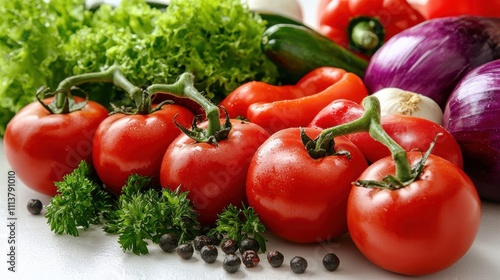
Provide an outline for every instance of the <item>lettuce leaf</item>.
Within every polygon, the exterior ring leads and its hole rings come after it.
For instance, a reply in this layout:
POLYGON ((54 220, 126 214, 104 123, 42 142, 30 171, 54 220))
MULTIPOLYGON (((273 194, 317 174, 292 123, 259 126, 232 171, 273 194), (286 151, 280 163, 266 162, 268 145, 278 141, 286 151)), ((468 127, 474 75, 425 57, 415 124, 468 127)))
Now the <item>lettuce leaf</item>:
POLYGON ((61 48, 65 38, 79 29, 84 20, 84 0, 52 0, 48 2, 41 0, 10 0, 8 1, 0 1, 0 41, 0 135, 4 134, 6 125, 13 115, 23 107, 34 100, 36 89, 44 85, 54 87, 68 74, 63 71, 65 66, 61 48))
POLYGON ((164 54, 161 58, 167 68, 167 77, 170 82, 181 73, 185 71, 191 72, 197 77, 199 90, 204 90, 209 98, 222 98, 242 83, 252 80, 260 80, 272 83, 276 82, 278 73, 276 67, 260 49, 262 34, 265 29, 265 24, 259 16, 250 12, 249 8, 237 0, 226 0, 222 1, 212 0, 203 1, 191 0, 172 0, 165 16, 159 18, 152 36, 147 38, 148 42, 153 48, 156 54, 164 54))
MULTIPOLYGON (((105 5, 101 6, 93 16, 91 26, 82 29, 72 36, 65 47, 67 71, 77 74, 102 70, 115 63, 120 66, 125 76, 133 83, 139 86, 146 86, 153 83, 173 83, 179 75, 187 71, 192 72, 196 77, 195 86, 216 102, 220 100, 242 83, 252 80, 261 80, 272 83, 277 82, 278 72, 276 67, 260 49, 261 36, 265 29, 265 24, 259 16, 253 13, 239 0, 172 0, 165 12, 148 6, 143 0, 125 0, 115 9, 105 5)), ((90 91, 109 91, 94 86, 90 91)))
MULTIPOLYGON (((65 78, 73 75, 104 70, 114 64, 118 64, 127 78, 137 86, 146 86, 155 83, 173 83, 183 72, 190 71, 196 76, 195 85, 216 103, 241 84, 253 80, 260 80, 271 83, 278 82, 278 69, 260 49, 261 37, 266 27, 264 21, 239 0, 172 0, 165 11, 149 6, 145 0, 124 0, 115 8, 102 4, 95 12, 84 10, 84 0, 10 0, 0 2, 0 63, 0 136, 4 134, 6 124, 18 110, 34 100, 36 89, 43 85, 54 89, 65 78)), ((92 99, 107 106, 111 100, 119 104, 128 103, 126 94, 108 84, 94 84, 83 86, 92 99)))

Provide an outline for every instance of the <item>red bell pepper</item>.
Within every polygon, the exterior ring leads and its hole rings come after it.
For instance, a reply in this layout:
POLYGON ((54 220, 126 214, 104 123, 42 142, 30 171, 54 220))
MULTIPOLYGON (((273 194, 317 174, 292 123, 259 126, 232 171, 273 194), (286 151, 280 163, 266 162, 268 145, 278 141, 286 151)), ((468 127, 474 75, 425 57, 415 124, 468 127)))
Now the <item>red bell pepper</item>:
POLYGON ((453 1, 445 0, 426 0, 422 1, 411 1, 412 6, 421 12, 422 15, 427 19, 451 16, 470 15, 492 17, 500 17, 500 0, 457 0, 453 1))
POLYGON ((271 134, 283 129, 293 127, 303 127, 308 126, 315 116, 325 107, 333 101, 339 99, 347 99, 359 103, 368 95, 368 91, 360 77, 354 74, 341 69, 336 69, 340 73, 338 81, 322 91, 306 96, 300 98, 281 100, 270 102, 259 102, 251 104, 248 108, 247 113, 247 117, 250 121, 259 125, 267 130, 271 134))
POLYGON ((319 32, 323 34, 340 45, 366 57, 370 56, 385 42, 398 33, 423 21, 424 17, 405 0, 322 0, 319 5, 318 16, 319 32))
POLYGON ((259 102, 270 102, 289 99, 294 99, 314 94, 322 91, 341 79, 345 71, 332 67, 320 67, 313 70, 304 76, 294 85, 273 85, 259 81, 254 81, 243 84, 230 93, 227 97, 223 99, 219 105, 225 108, 231 118, 235 118, 239 117, 246 118, 248 108, 251 104, 259 102))

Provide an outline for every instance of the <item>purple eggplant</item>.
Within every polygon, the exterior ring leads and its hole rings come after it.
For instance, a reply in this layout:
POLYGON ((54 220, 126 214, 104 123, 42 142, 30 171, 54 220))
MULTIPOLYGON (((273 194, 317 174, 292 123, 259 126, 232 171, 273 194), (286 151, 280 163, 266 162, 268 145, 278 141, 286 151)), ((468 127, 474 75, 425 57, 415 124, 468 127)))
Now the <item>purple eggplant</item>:
POLYGON ((462 77, 477 66, 500 58, 500 19, 468 16, 431 19, 408 29, 394 36, 381 47, 372 57, 365 74, 364 80, 369 91, 373 93, 383 88, 394 87, 422 94, 434 99, 443 109, 449 96, 462 77))
POLYGON ((457 85, 451 94, 444 110, 443 125, 454 137, 461 148, 464 160, 464 170, 473 181, 481 198, 500 202, 500 84, 500 60, 496 60, 480 66, 469 72, 457 85))

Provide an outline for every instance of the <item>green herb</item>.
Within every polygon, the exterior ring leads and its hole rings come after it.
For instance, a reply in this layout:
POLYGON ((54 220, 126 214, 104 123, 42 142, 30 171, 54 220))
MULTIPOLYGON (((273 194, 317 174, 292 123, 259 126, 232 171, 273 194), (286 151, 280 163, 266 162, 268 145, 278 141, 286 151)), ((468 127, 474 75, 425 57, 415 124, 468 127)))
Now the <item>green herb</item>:
POLYGON ((161 226, 163 222, 169 223, 163 219, 169 219, 166 211, 167 207, 160 199, 157 192, 151 189, 143 193, 132 195, 128 201, 124 201, 120 204, 118 224, 119 228, 118 232, 119 236, 118 241, 124 251, 131 251, 137 255, 149 253, 147 246, 148 244, 146 240, 157 240, 161 234, 166 233, 166 228, 161 226))
POLYGON ((187 197, 187 192, 174 191, 160 188, 151 184, 151 178, 134 174, 130 176, 119 198, 115 199, 96 182, 92 180, 92 170, 90 165, 83 160, 78 167, 71 173, 65 176, 62 182, 55 182, 59 193, 51 199, 47 209, 46 217, 52 231, 58 234, 79 235, 79 228, 87 229, 91 225, 102 224, 104 219, 103 229, 105 232, 118 234, 118 242, 124 251, 132 251, 135 255, 148 254, 148 240, 159 244, 160 237, 166 233, 172 233, 177 236, 180 244, 193 239, 198 233, 199 225, 195 211, 187 197))
POLYGON ((209 232, 209 235, 219 234, 231 239, 236 240, 239 245, 242 240, 252 236, 259 244, 261 251, 265 253, 267 239, 261 234, 265 232, 265 227, 260 220, 254 209, 250 206, 246 207, 243 203, 241 208, 238 208, 230 204, 224 210, 218 217, 216 223, 216 227, 209 232))
POLYGON ((151 178, 140 176, 135 174, 130 176, 118 201, 118 207, 115 212, 108 216, 108 223, 104 228, 105 231, 112 233, 119 233, 118 242, 124 251, 131 251, 135 254, 140 255, 149 253, 147 246, 149 240, 157 244, 164 233, 174 233, 178 238, 179 244, 194 239, 198 232, 197 216, 187 196, 187 192, 180 192, 178 188, 174 191, 166 189, 159 191, 155 188, 151 188, 151 178))
MULTIPOLYGON (((149 241, 158 244, 162 235, 169 233, 174 234, 178 239, 178 244, 182 244, 193 240, 200 232, 200 225, 197 219, 197 214, 188 197, 188 192, 181 192, 179 188, 175 190, 164 189, 152 184, 151 178, 132 174, 128 179, 120 196, 116 199, 103 189, 100 184, 92 179, 93 173, 90 165, 83 161, 74 171, 64 177, 63 181, 55 183, 59 193, 51 199, 47 207, 46 217, 52 231, 58 234, 79 235, 79 228, 87 229, 91 225, 102 224, 103 231, 118 235, 118 242, 123 250, 139 255, 148 254, 149 241)), ((266 230, 253 208, 243 205, 241 209, 229 204, 219 216, 215 226, 208 235, 223 235, 235 240, 239 243, 244 239, 252 236, 259 244, 261 251, 265 253, 267 239, 261 234, 266 230)))
POLYGON ((45 215, 52 231, 58 234, 66 234, 74 236, 79 236, 79 228, 87 229, 92 224, 99 224, 101 221, 101 215, 106 212, 110 211, 112 204, 112 198, 110 194, 103 190, 101 186, 91 179, 91 167, 83 160, 76 169, 71 173, 64 176, 63 181, 55 183, 59 192, 51 199, 45 215))
POLYGON ((122 224, 121 223, 121 210, 124 204, 130 204, 134 197, 141 193, 145 192, 147 188, 150 188, 151 177, 148 177, 135 175, 131 175, 128 179, 125 186, 123 187, 122 192, 115 204, 112 210, 105 214, 105 223, 103 226, 103 230, 108 233, 117 234, 121 231, 122 224))

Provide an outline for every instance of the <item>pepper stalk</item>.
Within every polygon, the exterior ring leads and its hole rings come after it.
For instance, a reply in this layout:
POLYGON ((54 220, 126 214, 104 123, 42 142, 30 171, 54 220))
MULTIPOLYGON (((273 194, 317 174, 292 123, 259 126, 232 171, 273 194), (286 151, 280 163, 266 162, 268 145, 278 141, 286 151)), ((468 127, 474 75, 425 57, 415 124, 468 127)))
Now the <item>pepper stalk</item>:
POLYGON ((349 42, 349 47, 362 53, 367 55, 371 55, 384 43, 385 35, 385 30, 384 26, 380 22, 380 21, 373 17, 360 16, 351 20, 348 26, 347 30, 349 42))

